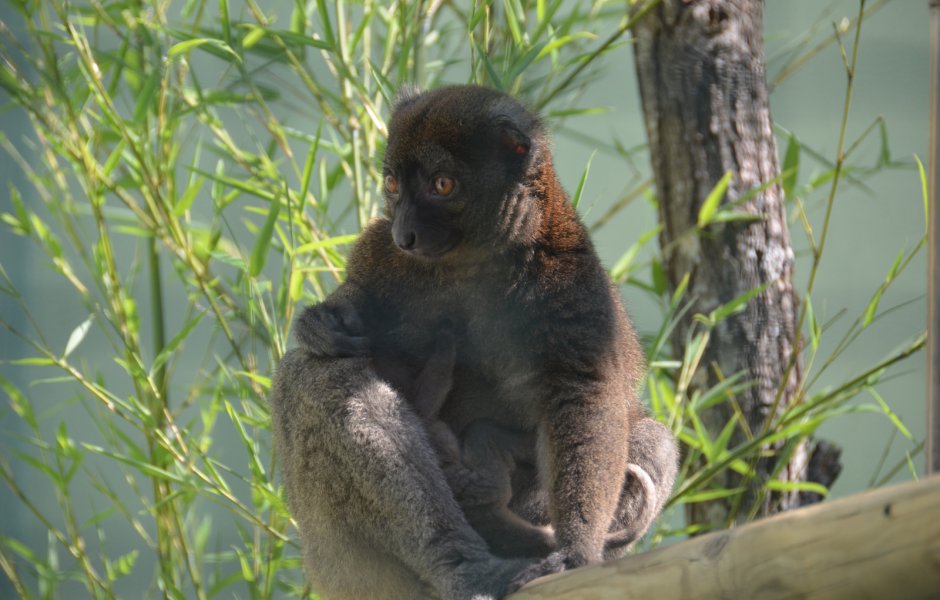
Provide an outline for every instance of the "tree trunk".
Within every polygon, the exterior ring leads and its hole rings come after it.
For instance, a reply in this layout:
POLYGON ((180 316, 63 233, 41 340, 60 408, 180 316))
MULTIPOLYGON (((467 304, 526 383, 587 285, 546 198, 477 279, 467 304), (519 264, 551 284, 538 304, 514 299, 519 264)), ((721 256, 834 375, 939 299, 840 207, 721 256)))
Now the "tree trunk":
MULTIPOLYGON (((762 41, 762 3, 758 0, 665 0, 635 28, 635 58, 663 229, 660 238, 665 271, 673 291, 687 273, 691 276, 686 297, 693 303, 689 315, 704 314, 756 288, 768 286, 741 311, 716 325, 693 384, 703 389, 740 372, 751 385, 736 397, 751 433, 760 434, 771 414, 779 388, 783 387, 777 413, 795 396, 802 376, 802 365, 798 358, 793 365, 798 302, 792 283, 793 263, 781 185, 775 182, 738 205, 738 198, 777 178, 779 170, 768 100, 762 41), (752 215, 759 219, 711 223, 702 232, 695 233, 703 200, 728 171, 734 173, 721 206, 752 215)), ((729 518, 729 501, 690 504, 690 522, 724 526, 729 518)), ((790 481, 805 480, 809 462, 806 442, 797 447, 778 477, 790 481)), ((795 492, 761 498, 758 514, 764 515, 801 505, 803 499, 795 492)), ((757 499, 756 490, 774 471, 774 459, 769 458, 757 464, 758 475, 744 498, 742 517, 757 499)), ((733 416, 731 403, 721 403, 703 416, 707 427, 715 436, 733 416)), ((693 320, 685 318, 675 330, 672 339, 676 356, 681 356, 693 320)), ((741 485, 740 477, 728 471, 718 483, 729 488, 741 485)), ((742 427, 737 427, 737 442, 743 439, 742 427)))

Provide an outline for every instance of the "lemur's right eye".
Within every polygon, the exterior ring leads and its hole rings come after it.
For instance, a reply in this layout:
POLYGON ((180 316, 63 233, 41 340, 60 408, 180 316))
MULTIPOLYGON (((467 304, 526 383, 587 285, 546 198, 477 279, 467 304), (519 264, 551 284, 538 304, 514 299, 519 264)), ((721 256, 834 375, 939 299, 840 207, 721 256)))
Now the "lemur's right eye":
POLYGON ((390 175, 386 175, 384 179, 384 188, 387 193, 393 195, 398 193, 398 181, 394 176, 390 175))
POLYGON ((447 197, 454 191, 455 183, 452 178, 444 176, 439 176, 434 179, 433 184, 434 193, 442 197, 447 197))

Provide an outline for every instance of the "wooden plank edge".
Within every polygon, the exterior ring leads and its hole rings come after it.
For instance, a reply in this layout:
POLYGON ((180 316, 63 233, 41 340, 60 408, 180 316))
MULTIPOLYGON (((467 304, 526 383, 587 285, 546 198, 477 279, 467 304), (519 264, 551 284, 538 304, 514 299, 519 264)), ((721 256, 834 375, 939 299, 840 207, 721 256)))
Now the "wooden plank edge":
POLYGON ((868 491, 856 495, 788 512, 730 530, 715 532, 645 553, 542 578, 533 582, 508 598, 512 600, 540 600, 574 598, 581 600, 630 599, 680 600, 817 598, 821 599, 862 598, 940 599, 940 475, 921 480, 868 491))

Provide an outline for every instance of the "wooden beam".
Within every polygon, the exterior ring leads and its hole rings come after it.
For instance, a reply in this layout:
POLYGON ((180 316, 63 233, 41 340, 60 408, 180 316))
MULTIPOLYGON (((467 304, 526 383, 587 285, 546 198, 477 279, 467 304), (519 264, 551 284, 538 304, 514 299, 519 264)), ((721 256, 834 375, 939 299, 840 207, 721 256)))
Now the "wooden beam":
POLYGON ((509 600, 590 599, 645 600, 782 599, 903 598, 907 600, 940 598, 940 475, 923 480, 869 491, 857 495, 782 514, 727 531, 719 531, 645 553, 536 580, 512 596, 509 600))

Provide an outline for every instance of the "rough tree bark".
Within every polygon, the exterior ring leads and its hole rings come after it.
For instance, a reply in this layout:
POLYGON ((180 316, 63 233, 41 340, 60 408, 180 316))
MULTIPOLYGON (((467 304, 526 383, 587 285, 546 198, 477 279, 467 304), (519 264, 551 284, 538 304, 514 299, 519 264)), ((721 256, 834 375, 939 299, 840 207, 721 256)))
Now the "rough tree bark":
MULTIPOLYGON (((734 174, 723 202, 725 206, 780 175, 768 101, 762 42, 762 2, 758 0, 665 0, 634 29, 636 65, 663 230, 660 237, 665 272, 673 290, 688 272, 691 279, 686 297, 694 303, 689 314, 706 313, 755 288, 768 285, 764 292, 715 328, 694 383, 700 387, 715 385, 720 378, 743 372, 751 386, 737 397, 751 432, 760 432, 772 410, 781 382, 787 377, 778 406, 785 407, 796 393, 803 371, 799 360, 788 370, 794 351, 798 300, 793 288, 793 254, 789 241, 782 188, 775 182, 734 209, 760 216, 759 220, 709 224, 704 232, 693 234, 704 199, 728 170, 734 174)), ((691 504, 691 522, 724 525, 729 517, 729 502, 691 504)), ((804 442, 793 454, 779 477, 791 481, 806 480, 810 451, 804 442)), ((762 499, 759 514, 764 515, 798 506, 808 499, 794 492, 762 499)), ((704 417, 710 430, 718 433, 732 416, 731 405, 723 402, 704 417)), ((680 357, 692 322, 687 317, 675 331, 671 342, 680 357)), ((758 463, 757 485, 774 470, 773 458, 758 463)), ((730 471, 720 483, 730 488, 740 485, 740 478, 730 471)), ((744 495, 745 508, 756 499, 753 489, 744 495)))

